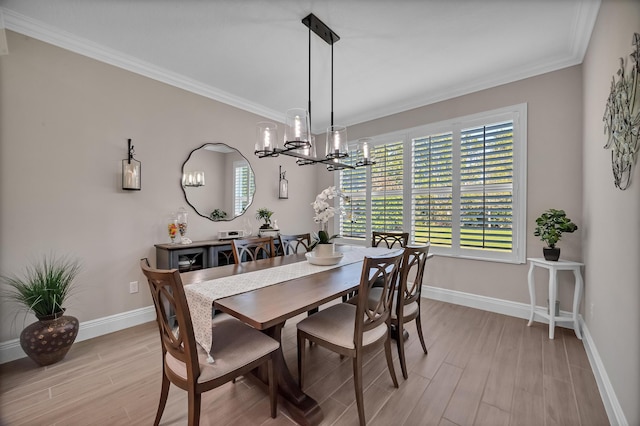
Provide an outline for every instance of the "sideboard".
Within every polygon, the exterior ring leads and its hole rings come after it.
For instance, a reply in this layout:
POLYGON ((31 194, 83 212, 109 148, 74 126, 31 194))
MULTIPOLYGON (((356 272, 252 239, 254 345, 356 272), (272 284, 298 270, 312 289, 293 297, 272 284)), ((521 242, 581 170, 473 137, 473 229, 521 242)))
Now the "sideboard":
MULTIPOLYGON (((208 240, 206 241, 195 241, 189 244, 173 243, 155 244, 156 252, 156 265, 158 269, 177 269, 181 272, 185 272, 202 269, 226 265, 234 263, 231 240, 208 240)), ((273 238, 277 249, 279 245, 279 238, 273 238)))
POLYGON ((156 244, 156 261, 158 269, 177 269, 182 272, 214 267, 233 263, 233 257, 231 244, 231 240, 210 240, 206 241, 195 241, 189 244, 174 243, 156 244))

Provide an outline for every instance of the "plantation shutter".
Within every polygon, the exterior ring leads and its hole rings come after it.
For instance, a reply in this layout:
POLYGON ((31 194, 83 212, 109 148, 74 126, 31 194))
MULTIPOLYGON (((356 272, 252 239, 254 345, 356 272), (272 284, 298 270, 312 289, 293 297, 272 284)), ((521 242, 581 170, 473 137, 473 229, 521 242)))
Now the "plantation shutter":
MULTIPOLYGON (((342 206, 346 214, 340 218, 341 234, 343 237, 366 238, 366 232, 367 204, 366 200, 367 172, 367 168, 361 167, 354 169, 344 169, 340 175, 340 191, 347 197, 340 200, 342 206)), ((346 164, 355 165, 355 157, 349 157, 341 160, 346 164)))
POLYGON ((512 248, 513 220, 513 121, 499 123, 461 130, 460 179, 461 196, 460 203, 460 248, 485 249, 510 252, 512 248))
POLYGON ((383 232, 403 232, 403 140, 382 145, 374 146, 373 155, 376 162, 371 168, 371 221, 372 231, 383 232))
POLYGON ((255 180, 252 172, 249 166, 243 162, 239 162, 234 165, 234 216, 242 214, 246 208, 251 202, 251 198, 255 190, 255 180))
POLYGON ((411 233, 416 244, 423 244, 429 242, 435 246, 451 247, 452 241, 452 178, 453 174, 452 163, 452 145, 453 141, 452 132, 412 139, 412 182, 411 201, 412 215, 411 233))

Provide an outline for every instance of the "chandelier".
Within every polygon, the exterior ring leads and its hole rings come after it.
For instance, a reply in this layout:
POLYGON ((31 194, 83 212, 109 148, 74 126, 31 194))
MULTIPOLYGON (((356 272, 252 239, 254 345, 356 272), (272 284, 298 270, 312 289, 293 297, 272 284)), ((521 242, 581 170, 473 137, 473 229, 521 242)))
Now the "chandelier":
POLYGON ((286 111, 284 140, 282 149, 278 145, 277 124, 270 122, 260 122, 257 126, 257 141, 254 153, 260 158, 284 155, 297 158, 296 162, 298 165, 325 164, 329 171, 339 170, 371 165, 375 163, 370 155, 369 139, 360 141, 355 153, 356 159, 353 165, 340 162, 350 156, 346 126, 334 125, 333 102, 333 46, 340 38, 337 34, 313 14, 310 14, 301 21, 309 30, 309 97, 307 110, 300 108, 294 108, 286 111), (311 35, 312 31, 331 46, 331 125, 327 128, 326 137, 325 156, 318 155, 314 138, 311 133, 311 35))

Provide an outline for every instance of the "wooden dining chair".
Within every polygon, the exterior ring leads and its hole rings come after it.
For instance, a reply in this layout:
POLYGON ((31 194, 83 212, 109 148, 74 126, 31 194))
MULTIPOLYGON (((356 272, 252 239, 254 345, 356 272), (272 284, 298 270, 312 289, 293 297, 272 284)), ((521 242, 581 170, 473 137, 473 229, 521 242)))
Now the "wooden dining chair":
POLYGON ((393 384, 397 389, 398 385, 393 365, 390 340, 390 326, 393 286, 396 283, 403 252, 399 251, 383 257, 364 257, 358 294, 364 295, 357 304, 342 303, 331 306, 298 322, 297 327, 298 373, 300 389, 304 384, 305 341, 308 340, 344 356, 352 357, 355 394, 360 424, 365 425, 362 374, 363 350, 371 346, 384 345, 386 360, 393 384), (373 284, 380 277, 384 283, 375 306, 368 303, 368 296, 373 284))
POLYGON ((378 232, 374 231, 372 234, 371 247, 378 247, 382 244, 388 248, 393 248, 394 246, 405 247, 409 242, 409 233, 405 232, 378 232))
MULTIPOLYGON (((401 264, 398 282, 393 298, 394 299, 391 314, 391 323, 397 334, 396 341, 403 377, 408 378, 404 348, 404 324, 415 320, 418 336, 425 354, 428 354, 423 334, 420 314, 421 310, 420 306, 422 285, 430 244, 418 246, 409 246, 405 248, 401 264)), ((382 288, 374 286, 369 293, 369 304, 374 305, 382 292, 382 288)), ((354 305, 358 303, 358 295, 347 301, 354 305)))
POLYGON ((278 248, 278 255, 286 255, 298 253, 305 253, 310 251, 311 241, 311 235, 308 233, 304 234, 288 235, 280 235, 280 244, 278 248))
POLYGON ((235 264, 237 264, 248 261, 252 261, 276 256, 276 251, 273 237, 261 237, 259 238, 238 239, 232 240, 232 250, 235 264))
POLYGON ((154 425, 159 425, 167 400, 169 389, 171 383, 188 392, 188 426, 199 425, 201 394, 246 374, 260 365, 267 364, 271 417, 275 418, 277 414, 277 384, 275 378, 273 358, 275 351, 280 347, 278 342, 257 330, 226 314, 216 315, 212 322, 213 346, 210 354, 213 358, 213 363, 208 362, 208 355, 202 347, 196 343, 191 318, 180 275, 177 269, 167 270, 151 269, 147 259, 141 259, 140 266, 148 281, 156 312, 156 318, 160 333, 163 363, 161 394, 154 425), (170 322, 169 313, 175 323, 170 322))

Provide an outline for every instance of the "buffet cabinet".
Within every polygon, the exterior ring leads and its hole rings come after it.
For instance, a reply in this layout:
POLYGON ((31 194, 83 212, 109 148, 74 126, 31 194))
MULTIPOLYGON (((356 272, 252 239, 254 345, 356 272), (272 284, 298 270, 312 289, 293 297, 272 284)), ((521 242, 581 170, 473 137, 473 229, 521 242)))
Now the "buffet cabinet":
POLYGON ((231 242, 228 240, 210 240, 208 241, 195 241, 189 244, 182 244, 178 243, 172 244, 156 244, 156 261, 158 269, 177 269, 181 272, 185 272, 190 271, 220 266, 234 263, 231 242))

